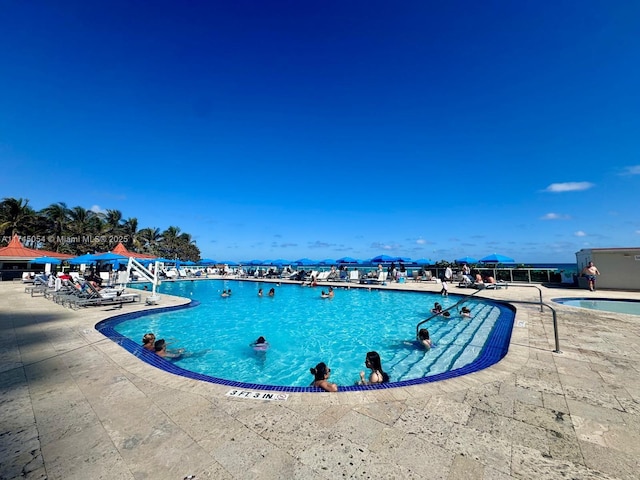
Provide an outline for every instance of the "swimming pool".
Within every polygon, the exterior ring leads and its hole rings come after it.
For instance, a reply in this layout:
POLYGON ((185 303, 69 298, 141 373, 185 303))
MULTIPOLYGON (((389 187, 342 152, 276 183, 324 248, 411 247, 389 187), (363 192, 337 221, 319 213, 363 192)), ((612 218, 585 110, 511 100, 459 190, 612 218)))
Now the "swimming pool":
POLYGON ((640 301, 628 299, 624 300, 618 299, 610 299, 602 298, 598 299, 590 298, 556 298, 552 301, 565 305, 595 310, 636 315, 640 315, 640 301))
POLYGON ((482 369, 500 360, 507 352, 514 316, 514 308, 500 303, 470 299, 468 303, 474 317, 470 322, 455 315, 449 320, 439 317, 426 323, 436 346, 427 352, 413 342, 416 324, 429 316, 434 302, 438 300, 445 308, 460 300, 457 296, 444 297, 427 293, 357 288, 336 290, 334 299, 320 299, 321 287, 316 288, 253 282, 212 280, 161 284, 161 292, 196 299, 201 303, 195 308, 166 311, 162 313, 125 315, 101 322, 97 328, 143 360, 179 375, 245 388, 269 388, 284 391, 315 391, 307 387, 313 378, 308 370, 322 360, 332 369, 331 380, 339 384, 342 390, 358 390, 372 386, 353 386, 364 366, 365 352, 374 350, 380 353, 385 371, 391 376, 391 383, 381 387, 409 385, 450 378, 482 369), (184 348, 192 355, 170 363, 140 348, 140 338, 148 331, 155 332, 157 337, 174 343, 168 348, 184 348), (271 346, 267 352, 255 352, 248 344, 261 335, 266 337, 271 346), (276 290, 275 297, 257 297, 258 288, 267 290, 273 286, 276 290), (219 293, 228 288, 233 290, 232 296, 224 299, 219 293))

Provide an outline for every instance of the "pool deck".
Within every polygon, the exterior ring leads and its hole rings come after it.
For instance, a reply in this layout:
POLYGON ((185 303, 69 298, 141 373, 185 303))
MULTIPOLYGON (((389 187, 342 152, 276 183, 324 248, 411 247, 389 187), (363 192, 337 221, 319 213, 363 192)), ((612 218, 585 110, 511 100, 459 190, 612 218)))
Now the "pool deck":
MULTIPOLYGON (((24 284, 0 281, 0 442, 0 479, 128 479, 181 480, 191 474, 196 479, 462 479, 637 479, 640 466, 640 316, 585 310, 552 303, 557 312, 561 353, 554 353, 554 333, 551 313, 534 305, 515 304, 517 311, 509 353, 502 361, 489 368, 467 376, 417 386, 370 391, 333 393, 290 393, 286 401, 269 401, 227 397, 229 387, 187 379, 161 371, 143 362, 97 332, 93 325, 108 316, 150 307, 140 304, 126 304, 121 311, 106 306, 72 310, 24 293, 24 284)), ((640 298, 640 292, 596 291, 541 287, 545 302, 557 297, 640 298)), ((537 289, 512 286, 506 289, 480 291, 479 296, 502 300, 538 301, 537 289)), ((436 283, 409 283, 381 287, 438 292, 436 283)), ((159 306, 184 303, 189 300, 163 295, 159 306)), ((468 294, 472 291, 452 286, 450 293, 468 294)))

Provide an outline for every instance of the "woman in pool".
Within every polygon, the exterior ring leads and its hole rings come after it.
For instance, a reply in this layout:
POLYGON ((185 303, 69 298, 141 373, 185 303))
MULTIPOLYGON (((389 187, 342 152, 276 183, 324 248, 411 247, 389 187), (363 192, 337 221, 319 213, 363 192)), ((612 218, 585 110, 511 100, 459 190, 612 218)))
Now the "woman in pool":
POLYGON ((227 290, 223 290, 222 294, 221 295, 222 297, 226 297, 230 296, 230 293, 227 292, 227 290))
POLYGON ((273 288, 271 288, 268 293, 268 296, 273 297, 275 296, 275 289, 273 288))
POLYGON ((442 313, 442 307, 437 301, 436 303, 435 301, 434 306, 431 310, 431 312, 435 314, 439 314, 442 313))
POLYGON ((419 330, 418 335, 418 340, 428 351, 432 346, 432 342, 431 342, 429 333, 427 329, 424 328, 419 330))
POLYGON ((469 308, 465 306, 463 306, 460 311, 460 313, 461 317, 466 318, 471 318, 471 312, 469 308))
POLYGON ((310 368, 310 373, 314 376, 314 380, 311 385, 315 387, 320 388, 328 392, 337 392, 338 388, 337 384, 332 383, 328 381, 331 371, 324 362, 322 362, 317 364, 315 368, 310 368))
POLYGON ((155 342, 154 347, 156 354, 162 357, 169 359, 176 359, 181 358, 184 352, 184 349, 173 350, 168 352, 166 348, 167 345, 164 339, 160 339, 155 342))
POLYGON ((382 370, 380 357, 378 353, 374 351, 367 352, 365 360, 365 366, 371 370, 368 382, 365 378, 365 371, 360 371, 360 378, 359 385, 376 384, 384 383, 389 381, 389 377, 387 373, 382 370))
POLYGON ((321 293, 321 298, 333 298, 334 296, 334 291, 332 286, 329 286, 329 291, 327 292, 326 293, 323 289, 321 293))
POLYGON ((261 297, 263 296, 263 290, 261 287, 258 291, 258 296, 261 297))
POLYGON ((155 346, 154 348, 155 339, 155 335, 152 333, 148 333, 143 336, 142 340, 143 348, 148 351, 155 352, 155 346))
POLYGON ((255 351, 260 352, 266 351, 268 350, 270 345, 269 344, 263 336, 260 336, 257 340, 251 343, 250 345, 255 351))

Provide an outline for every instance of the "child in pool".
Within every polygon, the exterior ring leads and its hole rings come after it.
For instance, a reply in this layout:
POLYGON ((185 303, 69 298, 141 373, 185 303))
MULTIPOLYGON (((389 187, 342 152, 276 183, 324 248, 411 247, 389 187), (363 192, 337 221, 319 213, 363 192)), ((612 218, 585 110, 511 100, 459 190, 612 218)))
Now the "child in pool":
POLYGON ((417 336, 418 336, 418 340, 428 351, 432 346, 432 344, 428 330, 425 328, 421 328, 423 329, 420 329, 417 336))

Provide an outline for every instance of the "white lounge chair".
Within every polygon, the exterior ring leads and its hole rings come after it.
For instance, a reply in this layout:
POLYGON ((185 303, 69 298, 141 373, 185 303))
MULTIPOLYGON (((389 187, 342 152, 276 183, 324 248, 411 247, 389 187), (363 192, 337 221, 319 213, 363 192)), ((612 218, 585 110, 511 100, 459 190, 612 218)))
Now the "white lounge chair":
POLYGON ((319 273, 316 279, 316 281, 327 281, 329 276, 331 272, 329 271, 325 271, 319 273))
POLYGON ((353 270, 349 272, 349 277, 348 281, 351 282, 358 283, 360 279, 360 272, 357 270, 353 270))

